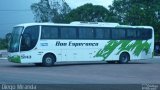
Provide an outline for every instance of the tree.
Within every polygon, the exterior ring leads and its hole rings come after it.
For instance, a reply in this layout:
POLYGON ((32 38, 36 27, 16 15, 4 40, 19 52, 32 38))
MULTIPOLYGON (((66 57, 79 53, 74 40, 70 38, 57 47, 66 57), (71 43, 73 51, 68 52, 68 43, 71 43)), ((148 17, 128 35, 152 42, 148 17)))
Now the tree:
POLYGON ((112 21, 112 22, 116 20, 116 18, 115 20, 110 12, 109 14, 109 11, 105 8, 103 6, 88 4, 86 4, 84 5, 72 10, 66 17, 66 21, 68 22, 77 21, 81 21, 96 22, 101 22, 108 21, 112 21))
POLYGON ((119 23, 133 25, 146 25, 153 26, 156 32, 156 36, 157 36, 156 38, 158 39, 158 35, 160 31, 159 29, 160 27, 160 0, 114 0, 112 5, 110 6, 108 7, 110 7, 110 11, 115 15, 116 15, 117 19, 118 19, 119 23))
POLYGON ((40 0, 40 2, 32 4, 31 6, 31 10, 33 11, 35 22, 64 22, 64 16, 69 13, 71 9, 70 8, 68 4, 63 0, 40 0))
POLYGON ((0 38, 0 50, 7 49, 7 41, 4 39, 0 38))

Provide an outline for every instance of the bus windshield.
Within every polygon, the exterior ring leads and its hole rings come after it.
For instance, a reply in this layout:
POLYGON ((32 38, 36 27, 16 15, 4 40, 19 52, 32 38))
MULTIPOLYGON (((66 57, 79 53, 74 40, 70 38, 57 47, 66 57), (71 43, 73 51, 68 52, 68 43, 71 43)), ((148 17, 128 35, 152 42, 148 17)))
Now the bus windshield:
POLYGON ((8 51, 11 52, 18 52, 19 51, 20 39, 22 33, 23 27, 21 26, 17 26, 19 27, 14 27, 12 32, 12 36, 10 41, 8 51))

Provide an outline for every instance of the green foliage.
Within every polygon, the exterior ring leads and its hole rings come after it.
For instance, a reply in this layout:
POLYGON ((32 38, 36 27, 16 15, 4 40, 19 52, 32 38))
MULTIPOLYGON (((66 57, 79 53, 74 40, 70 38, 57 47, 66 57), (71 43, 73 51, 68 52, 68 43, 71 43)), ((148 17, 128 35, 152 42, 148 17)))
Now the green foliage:
POLYGON ((107 22, 111 21, 114 22, 115 20, 113 19, 113 15, 105 8, 104 7, 99 5, 86 4, 84 5, 72 10, 66 17, 66 21, 68 22, 77 21, 81 21, 96 22, 100 22, 109 21, 107 22))
POLYGON ((67 3, 63 0, 39 0, 41 1, 39 3, 35 3, 31 5, 31 8, 35 16, 35 21, 38 22, 48 22, 65 23, 69 23, 73 21, 79 21, 98 22, 117 22, 121 24, 132 25, 138 25, 150 26, 154 27, 155 31, 155 37, 160 40, 160 29, 159 31, 160 25, 160 0, 114 0, 112 5, 109 6, 109 10, 99 5, 86 4, 79 7, 75 9, 71 10, 67 3), (61 1, 63 2, 62 5, 58 3, 61 1), (52 4, 48 3, 51 1, 54 3, 52 4))
POLYGON ((35 18, 35 22, 46 22, 50 21, 50 18, 49 18, 52 13, 52 11, 49 5, 49 4, 48 0, 47 1, 43 0, 42 0, 38 3, 35 3, 31 5, 31 8, 33 12, 35 17, 33 18, 35 18))
POLYGON ((110 7, 110 11, 115 14, 119 22, 119 23, 123 24, 136 25, 144 25, 153 26, 155 30, 156 34, 156 39, 160 38, 159 36, 158 38, 159 31, 160 33, 159 27, 160 29, 160 0, 114 0, 112 5, 110 6, 108 7, 110 7))
POLYGON ((50 22, 61 23, 65 21, 64 18, 67 13, 70 12, 71 9, 70 8, 67 3, 63 0, 40 0, 41 1, 37 3, 33 3, 31 6, 31 10, 33 11, 35 22, 50 22), (61 1, 61 5, 60 2, 61 1), (50 3, 51 2, 53 3, 50 3))
POLYGON ((7 43, 6 39, 1 39, 0 37, 0 50, 8 49, 7 48, 7 43))

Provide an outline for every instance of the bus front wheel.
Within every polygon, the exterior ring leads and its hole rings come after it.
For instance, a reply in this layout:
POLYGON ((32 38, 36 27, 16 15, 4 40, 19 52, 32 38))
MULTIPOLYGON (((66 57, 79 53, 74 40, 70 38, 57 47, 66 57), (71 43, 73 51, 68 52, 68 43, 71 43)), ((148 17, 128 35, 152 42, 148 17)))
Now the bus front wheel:
POLYGON ((54 56, 50 54, 46 54, 43 58, 42 64, 44 65, 42 66, 50 66, 54 65, 54 64, 56 61, 54 56))
POLYGON ((128 63, 129 60, 130 62, 130 57, 128 53, 122 53, 119 58, 119 62, 120 64, 124 64, 128 63))

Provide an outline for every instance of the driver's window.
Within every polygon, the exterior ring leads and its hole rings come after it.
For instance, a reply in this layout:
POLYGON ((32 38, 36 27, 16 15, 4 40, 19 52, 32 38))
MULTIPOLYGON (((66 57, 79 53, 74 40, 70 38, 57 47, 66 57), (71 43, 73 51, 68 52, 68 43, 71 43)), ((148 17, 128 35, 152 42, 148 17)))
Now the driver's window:
POLYGON ((39 26, 31 26, 27 27, 24 31, 23 36, 22 34, 21 45, 21 51, 27 51, 33 49, 36 45, 38 40, 39 34, 39 26))

